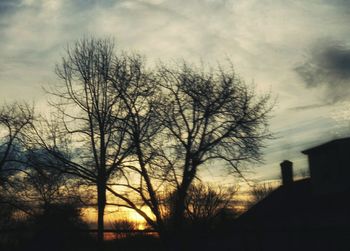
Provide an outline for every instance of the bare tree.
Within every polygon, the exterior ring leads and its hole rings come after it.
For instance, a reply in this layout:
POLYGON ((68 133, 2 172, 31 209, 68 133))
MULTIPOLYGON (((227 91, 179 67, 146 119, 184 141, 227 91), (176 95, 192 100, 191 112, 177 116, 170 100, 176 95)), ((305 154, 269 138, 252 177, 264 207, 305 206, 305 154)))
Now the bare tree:
POLYGON ((49 91, 53 98, 51 104, 55 110, 53 123, 44 122, 42 127, 48 137, 44 138, 45 133, 37 127, 33 129, 36 138, 33 142, 40 145, 49 154, 57 159, 60 164, 56 167, 68 174, 76 176, 90 184, 96 186, 97 194, 98 222, 98 240, 102 244, 104 227, 104 212, 106 204, 106 188, 108 181, 116 176, 117 172, 132 150, 132 145, 126 139, 127 134, 125 127, 127 119, 124 112, 118 104, 119 98, 117 94, 110 91, 110 84, 109 75, 112 70, 112 64, 114 45, 112 40, 82 39, 66 49, 66 55, 62 60, 61 64, 57 65, 56 72, 61 82, 56 88, 49 91))
POLYGON ((19 197, 27 201, 29 207, 44 208, 54 204, 67 203, 73 203, 77 205, 80 200, 79 187, 78 180, 70 175, 65 173, 63 169, 56 168, 63 163, 57 161, 53 156, 47 155, 45 150, 39 149, 27 149, 25 157, 25 173, 13 181, 21 184, 16 185, 21 193, 19 197))
POLYGON ((260 161, 263 140, 269 137, 267 129, 269 112, 272 108, 269 95, 260 96, 255 94, 254 90, 248 87, 235 73, 232 68, 227 69, 219 68, 208 71, 193 68, 185 64, 177 70, 162 66, 160 73, 161 83, 167 98, 159 110, 159 116, 166 129, 167 137, 169 141, 169 154, 176 177, 176 197, 173 222, 175 232, 181 233, 182 224, 186 207, 186 198, 190 187, 197 174, 199 168, 210 161, 218 161, 222 163, 226 163, 231 171, 241 174, 241 163, 245 161, 260 161))
POLYGON ((120 218, 122 219, 115 220, 113 223, 113 227, 116 232, 115 233, 115 237, 118 238, 125 238, 129 236, 132 236, 131 232, 137 230, 137 223, 127 218, 120 218))
POLYGON ((269 137, 267 129, 268 115, 272 107, 269 95, 259 96, 236 76, 232 69, 226 70, 221 68, 210 71, 198 70, 185 64, 181 68, 175 69, 162 66, 152 74, 146 72, 140 57, 127 57, 122 60, 116 60, 117 67, 111 79, 114 88, 122 100, 129 117, 127 125, 127 131, 134 146, 133 159, 136 163, 130 166, 129 170, 134 176, 124 174, 125 183, 116 184, 126 189, 124 194, 113 191, 110 187, 106 188, 122 202, 113 204, 134 209, 154 228, 166 239, 170 236, 179 237, 184 219, 186 208, 186 201, 190 187, 197 175, 198 168, 203 165, 215 161, 219 163, 227 163, 230 171, 241 175, 241 163, 245 161, 260 161, 261 154, 260 150, 263 146, 263 140, 269 137), (172 224, 172 233, 167 233, 166 225, 161 203, 164 198, 164 191, 171 186, 176 195, 172 224), (146 214, 144 208, 148 208, 152 212, 153 218, 146 214), (128 196, 129 192, 134 192, 133 196, 128 196), (138 195, 136 200, 134 194, 138 195))
POLYGON ((114 63, 114 71, 111 76, 111 80, 113 84, 113 89, 119 96, 121 100, 121 105, 128 114, 127 127, 127 132, 134 149, 131 159, 130 165, 124 165, 123 182, 114 185, 124 188, 124 193, 116 192, 112 189, 108 188, 111 193, 116 197, 121 200, 122 204, 117 205, 133 209, 146 219, 148 224, 158 231, 161 235, 165 232, 160 205, 160 196, 158 192, 161 188, 166 178, 168 171, 165 161, 162 157, 163 153, 161 141, 162 139, 161 133, 163 126, 156 111, 162 99, 162 94, 158 84, 158 81, 154 73, 149 71, 145 67, 145 63, 142 57, 138 55, 129 55, 125 54, 115 58, 114 63), (144 207, 150 209, 154 217, 145 213, 144 207))
POLYGON ((250 205, 254 205, 265 198, 266 197, 273 191, 275 190, 277 186, 271 183, 266 183, 266 182, 264 183, 256 184, 256 185, 252 187, 251 192, 252 199, 251 200, 249 203, 250 205))
POLYGON ((197 184, 194 184, 190 187, 185 204, 186 212, 185 211, 186 218, 189 218, 195 224, 199 222, 207 225, 211 225, 213 221, 223 210, 227 210, 231 209, 233 211, 232 205, 233 199, 237 192, 237 188, 233 187, 227 188, 219 187, 215 189, 215 188, 209 185, 205 185, 201 183, 197 184))
POLYGON ((32 137, 30 141, 37 144, 58 161, 57 168, 68 174, 74 175, 96 186, 98 206, 98 240, 103 241, 103 217, 106 204, 131 208, 144 217, 148 224, 158 231, 163 239, 172 238, 181 238, 182 224, 184 220, 189 190, 201 167, 213 163, 226 164, 231 172, 242 175, 242 161, 260 161, 263 140, 269 137, 267 129, 268 116, 272 106, 269 95, 259 96, 239 78, 232 69, 219 68, 210 70, 198 69, 185 64, 181 67, 175 68, 162 66, 157 69, 147 70, 143 58, 137 55, 115 55, 113 49, 113 43, 109 40, 84 39, 67 49, 66 56, 57 68, 58 77, 62 80, 61 85, 50 93, 57 99, 52 103, 56 111, 53 123, 43 122, 43 129, 32 128, 36 138, 32 137), (170 233, 166 226, 162 207, 163 193, 169 187, 174 191, 175 199, 170 233), (117 200, 110 203, 106 202, 106 191, 110 192, 117 200), (148 209, 152 215, 147 214, 148 209))
POLYGON ((9 175, 11 173, 18 171, 16 167, 17 166, 16 162, 21 158, 21 150, 23 138, 23 132, 33 121, 33 108, 26 104, 12 103, 14 104, 7 104, 3 105, 0 109, 0 186, 3 181, 4 177, 9 175))
POLYGON ((47 155, 45 151, 36 149, 25 149, 26 144, 24 144, 20 157, 16 159, 11 166, 11 170, 14 170, 12 175, 8 178, 6 183, 1 190, 3 197, 2 204, 5 204, 14 209, 14 212, 25 217, 31 217, 39 213, 42 209, 54 204, 65 203, 73 203, 77 205, 81 201, 77 179, 71 179, 67 174, 56 168, 52 168, 60 165, 62 163, 57 163, 56 159, 49 155, 47 155))
MULTIPOLYGON (((231 215, 235 213, 234 204, 234 198, 238 191, 237 187, 215 187, 211 185, 200 182, 196 182, 189 187, 185 203, 185 215, 186 227, 193 227, 198 228, 202 231, 210 230, 209 228, 213 227, 215 221, 223 214, 230 212, 231 215)), ((170 221, 173 216, 177 195, 175 190, 168 193, 163 203, 167 209, 166 214, 164 218, 168 218, 170 221)))
POLYGON ((14 183, 13 181, 16 174, 24 172, 21 162, 23 161, 23 143, 25 131, 32 124, 34 117, 33 113, 33 108, 26 104, 14 103, 10 104, 3 104, 0 109, 0 196, 1 218, 6 221, 0 221, 0 227, 8 227, 14 222, 11 221, 15 212, 19 210, 25 212, 29 211, 23 204, 19 202, 19 198, 16 196, 19 189, 14 189, 14 183))

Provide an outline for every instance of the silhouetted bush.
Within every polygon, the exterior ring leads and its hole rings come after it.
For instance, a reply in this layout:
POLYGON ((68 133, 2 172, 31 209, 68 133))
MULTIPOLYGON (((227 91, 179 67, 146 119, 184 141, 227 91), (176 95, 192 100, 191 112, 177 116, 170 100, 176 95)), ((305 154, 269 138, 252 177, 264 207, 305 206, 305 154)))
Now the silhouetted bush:
POLYGON ((106 242, 105 249, 105 251, 112 251, 116 250, 121 251, 141 251, 139 250, 146 251, 165 251, 163 248, 161 240, 156 236, 143 234, 137 234, 133 235, 130 235, 130 236, 112 241, 106 242))
POLYGON ((181 246, 175 246, 173 250, 181 249, 182 251, 186 246, 186 250, 207 250, 207 245, 215 243, 220 243, 223 239, 228 238, 234 221, 237 215, 234 205, 234 197, 238 189, 235 187, 225 188, 227 187, 216 187, 206 184, 198 183, 189 187, 189 191, 185 203, 185 216, 182 229, 181 236, 177 235, 175 238, 173 234, 172 235, 173 213, 174 200, 176 200, 176 194, 173 192, 168 192, 165 197, 164 202, 164 206, 166 209, 164 212, 167 219, 167 226, 170 236, 167 244, 170 249, 179 242, 182 242, 181 246))
POLYGON ((5 246, 6 246, 10 245, 11 239, 11 238, 6 232, 6 230, 11 228, 14 224, 13 225, 14 221, 13 218, 14 208, 5 202, 4 198, 0 195, 0 250, 5 250, 5 246))
POLYGON ((137 223, 132 221, 127 218, 122 218, 124 219, 119 219, 114 222, 113 226, 115 231, 116 231, 115 236, 117 238, 126 238, 127 236, 131 236, 134 234, 130 233, 125 233, 127 232, 131 232, 132 231, 137 230, 137 223), (125 232, 123 232, 124 230, 125 232))
MULTIPOLYGON (((210 232, 219 228, 222 223, 235 219, 236 213, 232 204, 233 199, 238 189, 233 187, 228 188, 218 187, 213 187, 209 185, 198 183, 189 188, 188 195, 185 202, 185 229, 198 232, 210 232)), ((165 212, 168 219, 170 225, 171 221, 174 202, 176 198, 176 194, 172 193, 168 193, 164 203, 166 208, 165 212)))
POLYGON ((46 230, 51 230, 57 231, 82 229, 86 226, 80 218, 81 214, 80 209, 73 204, 65 203, 63 204, 52 204, 44 205, 42 212, 35 216, 34 221, 36 225, 39 229, 46 230))
POLYGON ((252 197, 250 201, 248 203, 248 207, 250 207, 254 205, 265 198, 266 197, 273 191, 276 189, 276 185, 275 185, 272 183, 260 183, 262 184, 257 184, 253 186, 250 192, 252 197))
POLYGON ((37 214, 28 219, 28 227, 31 231, 28 237, 28 243, 23 243, 22 250, 34 250, 38 251, 45 250, 65 251, 72 250, 84 250, 93 241, 88 232, 88 226, 81 220, 81 211, 79 207, 73 203, 56 203, 54 204, 48 204, 43 206, 37 214))

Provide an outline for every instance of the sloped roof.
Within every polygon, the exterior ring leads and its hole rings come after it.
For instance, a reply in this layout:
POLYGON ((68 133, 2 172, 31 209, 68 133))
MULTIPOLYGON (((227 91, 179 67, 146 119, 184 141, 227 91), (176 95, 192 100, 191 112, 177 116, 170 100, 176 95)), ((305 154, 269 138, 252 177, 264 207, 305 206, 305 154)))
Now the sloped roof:
POLYGON ((317 195, 312 192, 311 180, 310 178, 296 181, 289 185, 281 186, 274 191, 264 199, 251 208, 237 219, 237 225, 244 228, 274 229, 275 228, 308 228, 327 227, 336 225, 337 227, 342 226, 349 226, 350 222, 350 205, 349 200, 350 196, 350 192, 339 194, 317 195))
POLYGON ((335 147, 347 145, 350 147, 350 137, 346 137, 348 138, 344 138, 332 140, 317 146, 313 147, 307 149, 302 151, 302 153, 307 154, 307 155, 316 151, 318 151, 335 147))

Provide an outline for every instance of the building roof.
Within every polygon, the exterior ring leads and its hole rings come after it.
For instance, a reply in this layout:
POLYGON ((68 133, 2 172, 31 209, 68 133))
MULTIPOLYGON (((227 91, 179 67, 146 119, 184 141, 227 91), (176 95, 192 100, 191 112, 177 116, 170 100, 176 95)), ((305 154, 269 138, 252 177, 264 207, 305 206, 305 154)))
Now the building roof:
POLYGON ((328 227, 333 226, 340 227, 349 226, 350 222, 350 216, 348 212, 350 211, 350 205, 349 200, 350 196, 350 192, 336 194, 322 195, 313 194, 311 183, 311 179, 307 178, 302 180, 296 181, 288 185, 281 186, 274 191, 264 199, 251 208, 237 219, 237 223, 240 227, 249 228, 279 229, 292 228, 307 228, 328 227))
POLYGON ((307 154, 307 155, 314 152, 325 150, 331 148, 337 147, 339 146, 348 145, 350 148, 350 137, 346 137, 348 138, 344 138, 332 140, 317 146, 313 147, 307 149, 302 151, 302 153, 307 154))

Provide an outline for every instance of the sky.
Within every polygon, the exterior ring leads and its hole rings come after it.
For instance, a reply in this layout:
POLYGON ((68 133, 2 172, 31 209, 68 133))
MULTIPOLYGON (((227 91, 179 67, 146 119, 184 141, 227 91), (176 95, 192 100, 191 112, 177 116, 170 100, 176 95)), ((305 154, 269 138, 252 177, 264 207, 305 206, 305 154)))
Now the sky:
MULTIPOLYGON (((291 1, 279 0, 104 0, 0 0, 0 102, 10 102, 14 100, 34 102, 40 106, 45 103, 47 98, 41 86, 53 85, 57 79, 53 69, 64 53, 65 46, 85 36, 93 36, 99 38, 115 38, 117 49, 141 53, 151 62, 180 60, 184 59, 190 62, 203 62, 214 66, 228 59, 232 61, 237 72, 248 83, 253 83, 259 92, 270 92, 277 101, 270 122, 270 128, 275 138, 267 142, 267 147, 264 151, 264 163, 256 164, 248 176, 259 181, 279 178, 279 163, 285 159, 293 160, 296 170, 307 168, 307 159, 299 151, 333 139, 350 135, 350 24, 350 1, 342 0, 295 0, 291 1)), ((214 170, 207 168, 202 172, 213 180, 222 179, 214 170)))

